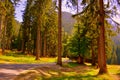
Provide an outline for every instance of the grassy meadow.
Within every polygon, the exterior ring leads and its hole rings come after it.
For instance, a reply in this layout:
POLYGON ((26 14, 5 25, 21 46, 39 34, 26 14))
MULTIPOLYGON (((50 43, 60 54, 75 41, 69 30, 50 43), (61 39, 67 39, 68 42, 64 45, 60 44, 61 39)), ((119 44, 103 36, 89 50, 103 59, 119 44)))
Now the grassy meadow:
MULTIPOLYGON (((44 58, 40 58, 40 60, 35 60, 35 56, 31 55, 27 55, 20 52, 12 51, 6 50, 5 54, 4 55, 0 55, 0 63, 6 64, 10 63, 8 64, 26 64, 39 63, 46 63, 50 62, 48 63, 55 62, 56 62, 57 58, 46 58, 48 57, 44 58)), ((62 59, 65 60, 65 58, 62 59)))

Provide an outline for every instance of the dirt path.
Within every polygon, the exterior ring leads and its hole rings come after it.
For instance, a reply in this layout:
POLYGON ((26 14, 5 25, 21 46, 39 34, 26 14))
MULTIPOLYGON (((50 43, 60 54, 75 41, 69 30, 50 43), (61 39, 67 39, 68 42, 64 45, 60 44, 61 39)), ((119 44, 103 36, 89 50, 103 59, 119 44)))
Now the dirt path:
POLYGON ((0 80, 13 80, 13 78, 20 74, 22 72, 26 70, 28 70, 32 69, 36 67, 43 66, 51 65, 52 66, 56 64, 54 63, 49 63, 45 64, 0 64, 0 80))

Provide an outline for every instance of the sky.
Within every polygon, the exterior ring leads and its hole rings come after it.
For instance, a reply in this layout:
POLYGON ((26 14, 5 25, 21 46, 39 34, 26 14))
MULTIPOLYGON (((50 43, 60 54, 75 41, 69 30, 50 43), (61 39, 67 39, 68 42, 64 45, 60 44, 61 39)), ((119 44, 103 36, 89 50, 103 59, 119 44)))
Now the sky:
POLYGON ((27 0, 22 0, 22 2, 21 0, 17 6, 16 5, 15 12, 15 17, 17 21, 22 22, 23 20, 22 21, 22 16, 23 12, 21 11, 24 11, 25 7, 25 1, 27 0))
MULTIPOLYGON (((15 17, 17 21, 22 22, 23 20, 22 16, 23 14, 22 10, 23 12, 25 8, 25 2, 28 0, 21 0, 21 2, 19 2, 19 6, 18 4, 15 10, 15 17)), ((65 6, 65 1, 67 0, 64 0, 62 6, 62 11, 73 13, 74 13, 74 12, 70 10, 70 9, 65 6)))

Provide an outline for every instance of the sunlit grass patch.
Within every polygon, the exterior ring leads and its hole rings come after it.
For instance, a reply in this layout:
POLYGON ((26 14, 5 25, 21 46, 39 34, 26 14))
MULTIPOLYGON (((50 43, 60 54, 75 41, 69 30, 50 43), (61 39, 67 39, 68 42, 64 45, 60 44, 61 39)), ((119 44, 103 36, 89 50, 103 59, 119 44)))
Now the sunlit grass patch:
POLYGON ((35 57, 30 56, 18 57, 10 56, 6 56, 2 55, 1 57, 0 55, 0 63, 5 63, 3 62, 8 63, 43 63, 52 62, 56 62, 56 58, 39 58, 41 59, 36 61, 35 58, 35 57))
POLYGON ((88 70, 83 74, 90 75, 97 75, 98 71, 99 70, 94 69, 96 70, 90 69, 92 70, 88 70))
POLYGON ((50 70, 49 72, 51 75, 58 76, 59 74, 59 72, 50 70))
POLYGON ((61 72, 62 75, 67 76, 74 76, 78 74, 75 72, 61 72))
MULTIPOLYGON (((57 57, 53 58, 44 57, 40 57, 40 60, 35 60, 35 56, 31 55, 25 55, 24 53, 13 51, 7 50, 4 55, 0 55, 0 63, 13 63, 18 64, 16 63, 20 64, 18 63, 24 63, 22 64, 27 63, 46 63, 57 62, 57 57)), ((67 58, 62 58, 62 61, 66 61, 69 59, 67 58)))
POLYGON ((102 74, 104 75, 97 75, 97 78, 103 80, 115 80, 111 75, 107 74, 102 74))
POLYGON ((12 53, 11 53, 4 55, 0 55, 0 63, 15 63, 15 64, 19 63, 17 64, 22 63, 43 63, 52 62, 56 62, 56 58, 40 58, 40 60, 35 60, 35 56, 27 55, 22 54, 18 53, 20 54, 12 53))
POLYGON ((108 69, 110 74, 120 74, 120 66, 118 65, 108 65, 108 69))
MULTIPOLYGON (((19 52, 16 52, 16 53, 15 52, 9 51, 8 52, 7 51, 5 55, 0 55, 0 63, 14 63, 17 64, 18 63, 19 64, 19 63, 23 63, 24 64, 24 63, 29 63, 32 64, 32 63, 52 63, 52 62, 56 62, 57 61, 57 58, 56 57, 55 58, 48 58, 48 57, 40 57, 40 60, 35 60, 35 56, 32 56, 32 55, 26 55, 19 52), (9 52, 9 53, 8 52, 9 52)), ((62 58, 62 61, 65 61, 68 60, 68 58, 62 58)))

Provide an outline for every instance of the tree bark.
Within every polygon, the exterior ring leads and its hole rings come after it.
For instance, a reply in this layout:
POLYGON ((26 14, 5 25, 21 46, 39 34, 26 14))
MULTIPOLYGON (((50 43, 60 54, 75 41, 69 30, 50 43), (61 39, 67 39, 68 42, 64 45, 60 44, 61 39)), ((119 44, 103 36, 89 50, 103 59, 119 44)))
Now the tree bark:
POLYGON ((41 47, 41 25, 40 27, 41 23, 40 16, 39 14, 39 19, 37 25, 38 25, 37 28, 37 33, 36 46, 36 60, 39 60, 40 59, 41 47))
POLYGON ((61 58, 62 50, 62 23, 61 19, 62 17, 61 10, 62 0, 57 0, 59 1, 58 4, 59 2, 58 15, 58 55, 57 64, 61 66, 62 66, 62 56, 61 58))
POLYGON ((11 38, 7 38, 6 47, 7 50, 10 50, 11 38))
POLYGON ((43 56, 46 57, 46 54, 47 50, 46 52, 47 47, 46 42, 46 30, 45 28, 44 37, 44 47, 43 56))
POLYGON ((91 45, 92 55, 92 66, 95 66, 96 64, 96 60, 94 50, 93 45, 91 45))
POLYGON ((84 58, 83 57, 79 55, 77 61, 79 64, 84 64, 84 58))
POLYGON ((35 57, 36 53, 36 36, 34 39, 34 43, 33 54, 35 57))
POLYGON ((24 38, 22 41, 22 53, 25 53, 26 49, 26 40, 24 38))
POLYGON ((3 26, 4 24, 3 29, 4 29, 3 32, 2 45, 2 54, 6 53, 5 52, 6 38, 5 40, 6 36, 5 38, 6 34, 6 29, 7 21, 7 17, 5 16, 3 20, 3 24, 4 22, 3 26))
MULTIPOLYGON (((0 14, 0 49, 1 47, 1 41, 2 35, 1 37, 2 33, 1 35, 2 29, 2 14, 0 14)), ((1 51, 0 53, 1 55, 1 51)))
POLYGON ((99 53, 98 51, 98 57, 99 65, 100 69, 98 74, 102 74, 107 73, 106 59, 105 45, 105 33, 104 20, 105 13, 104 12, 104 5, 103 0, 99 0, 100 10, 100 31, 99 40, 98 45, 99 43, 98 47, 99 51, 98 49, 99 53))

